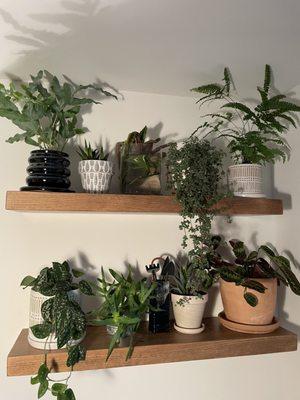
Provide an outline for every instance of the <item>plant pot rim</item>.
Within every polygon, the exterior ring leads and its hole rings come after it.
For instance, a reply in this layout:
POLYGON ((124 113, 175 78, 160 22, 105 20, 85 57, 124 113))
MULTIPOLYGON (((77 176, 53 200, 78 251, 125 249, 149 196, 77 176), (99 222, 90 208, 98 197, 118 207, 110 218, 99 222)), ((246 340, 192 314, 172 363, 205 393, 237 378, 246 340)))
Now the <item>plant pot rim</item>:
POLYGON ((69 157, 69 155, 68 154, 64 152, 59 150, 43 149, 38 149, 30 151, 31 154, 38 154, 45 153, 51 155, 51 154, 55 155, 60 155, 64 157, 69 157))
MULTIPOLYGON (((266 282, 274 280, 277 280, 277 278, 275 277, 271 278, 248 278, 246 279, 250 279, 252 280, 262 282, 260 281, 265 282, 266 282)), ((241 285, 237 285, 233 282, 230 282, 225 280, 221 278, 220 277, 220 281, 225 283, 226 284, 232 284, 238 287, 238 286, 242 286, 241 285)))
POLYGON ((173 297, 180 298, 190 298, 195 301, 199 300, 200 301, 207 300, 208 298, 208 293, 205 293, 201 294, 201 297, 197 295, 183 295, 171 292, 171 296, 173 297))
MULTIPOLYGON (((41 293, 37 291, 32 288, 31 287, 31 292, 33 292, 40 295, 45 297, 50 298, 54 297, 56 295, 50 296, 44 295, 41 293)), ((80 294, 80 292, 79 288, 75 288, 77 289, 72 289, 68 291, 68 293, 72 292, 80 294)))
POLYGON ((112 161, 108 160, 100 160, 88 159, 86 160, 80 160, 79 163, 84 163, 90 161, 99 162, 104 163, 102 162, 107 163, 112 163, 112 161))
POLYGON ((237 163, 235 164, 231 164, 228 168, 238 167, 245 166, 253 166, 258 167, 256 166, 262 167, 262 165, 257 163, 237 163))

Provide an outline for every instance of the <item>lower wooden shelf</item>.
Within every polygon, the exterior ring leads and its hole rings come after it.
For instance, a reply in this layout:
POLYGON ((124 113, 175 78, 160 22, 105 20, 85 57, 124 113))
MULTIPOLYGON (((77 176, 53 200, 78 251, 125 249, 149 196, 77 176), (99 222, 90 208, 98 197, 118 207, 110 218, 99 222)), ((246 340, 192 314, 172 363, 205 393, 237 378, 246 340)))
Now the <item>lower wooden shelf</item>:
MULTIPOLYGON (((281 327, 271 334, 256 335, 244 334, 228 330, 220 325, 217 318, 213 317, 205 319, 206 330, 202 333, 194 335, 184 335, 173 330, 168 333, 152 334, 147 331, 147 324, 145 323, 137 334, 135 348, 131 359, 126 362, 125 358, 127 350, 126 343, 122 343, 119 347, 115 349, 107 363, 105 361, 109 341, 111 337, 106 332, 105 327, 89 327, 84 343, 87 350, 86 359, 78 363, 74 369, 78 371, 130 366, 169 363, 183 361, 198 360, 262 354, 293 351, 297 350, 297 336, 281 327)), ((7 376, 18 376, 35 374, 44 358, 43 351, 32 348, 28 343, 27 339, 28 329, 23 329, 8 356, 7 363, 7 376)), ((65 365, 66 357, 66 350, 56 350, 49 352, 48 359, 49 364, 56 373, 69 370, 65 365)))

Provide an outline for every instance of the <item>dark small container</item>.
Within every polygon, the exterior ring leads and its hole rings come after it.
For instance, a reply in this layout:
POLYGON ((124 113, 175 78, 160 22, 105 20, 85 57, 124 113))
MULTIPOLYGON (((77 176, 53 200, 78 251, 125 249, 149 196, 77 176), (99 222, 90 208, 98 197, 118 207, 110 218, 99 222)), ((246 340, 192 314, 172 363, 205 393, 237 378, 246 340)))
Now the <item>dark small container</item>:
POLYGON ((70 171, 69 167, 70 163, 68 154, 59 151, 51 150, 35 150, 30 152, 29 163, 27 170, 28 175, 26 179, 27 186, 21 188, 22 191, 38 191, 69 192, 69 188, 71 184, 69 177, 70 177, 70 171))
POLYGON ((150 300, 151 307, 158 309, 157 311, 150 310, 149 315, 149 331, 155 333, 164 332, 168 332, 170 329, 170 295, 169 282, 162 280, 156 280, 157 287, 154 293, 155 297, 150 300))

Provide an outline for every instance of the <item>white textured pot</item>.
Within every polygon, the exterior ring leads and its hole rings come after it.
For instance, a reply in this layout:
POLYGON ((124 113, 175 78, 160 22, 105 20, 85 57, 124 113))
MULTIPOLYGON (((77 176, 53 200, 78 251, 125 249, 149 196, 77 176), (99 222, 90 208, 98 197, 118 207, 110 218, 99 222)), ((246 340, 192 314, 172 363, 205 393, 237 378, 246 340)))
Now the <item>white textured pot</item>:
POLYGON ((108 161, 100 160, 84 160, 79 162, 79 171, 81 178, 82 185, 85 191, 89 193, 104 193, 108 192, 111 178, 113 174, 112 169, 112 162, 108 161))
POLYGON ((258 164, 238 164, 236 165, 229 166, 228 171, 228 181, 230 189, 232 190, 235 196, 250 197, 266 197, 263 193, 262 186, 262 166, 258 164))
POLYGON ((184 333, 199 333, 202 326, 202 321, 206 303, 208 300, 208 294, 203 295, 202 297, 196 296, 185 296, 171 293, 171 298, 174 314, 176 325, 175 327, 184 328, 184 330, 179 330, 184 333))
MULTIPOLYGON (((44 321, 41 314, 41 307, 43 303, 51 297, 43 295, 31 289, 30 296, 30 302, 29 323, 29 327, 39 324, 43 323, 44 321)), ((54 334, 51 334, 48 338, 42 339, 36 338, 32 332, 30 328, 28 331, 28 341, 31 346, 38 349, 54 350, 57 349, 57 341, 54 334)), ((73 291, 69 292, 69 297, 80 304, 80 295, 78 289, 73 291)), ((84 336, 76 341, 70 341, 69 344, 74 345, 79 343, 83 340, 84 336)))

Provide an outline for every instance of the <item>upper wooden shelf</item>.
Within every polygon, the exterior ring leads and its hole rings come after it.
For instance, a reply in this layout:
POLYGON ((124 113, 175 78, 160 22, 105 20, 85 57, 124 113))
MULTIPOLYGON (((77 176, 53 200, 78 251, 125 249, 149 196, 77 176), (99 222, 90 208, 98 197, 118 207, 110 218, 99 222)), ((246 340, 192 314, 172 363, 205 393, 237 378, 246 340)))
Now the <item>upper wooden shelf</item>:
MULTIPOLYGON (((131 359, 126 362, 125 358, 127 351, 127 343, 122 344, 114 350, 108 362, 105 362, 108 344, 111 338, 106 332, 105 327, 89 327, 84 343, 87 350, 86 359, 76 364, 74 370, 92 370, 117 367, 166 363, 185 361, 231 357, 293 351, 297 350, 297 335, 279 327, 275 332, 269 334, 253 335, 240 333, 228 330, 220 325, 216 317, 204 319, 206 328, 203 333, 192 335, 187 335, 179 333, 174 330, 168 333, 152 334, 148 332, 146 322, 142 325, 141 330, 136 334, 134 351, 131 359)), ((7 376, 15 376, 35 374, 44 359, 43 350, 34 349, 29 344, 27 339, 28 329, 22 330, 7 359, 7 376)), ((48 366, 53 368, 53 372, 61 372, 69 370, 65 364, 67 356, 65 350, 55 350, 48 353, 48 366)))
MULTIPOLYGON (((78 193, 29 192, 15 191, 8 191, 6 197, 6 210, 25 211, 64 212, 133 212, 172 213, 176 213, 180 212, 180 206, 176 201, 173 196, 149 195, 98 194, 78 193)), ((233 197, 220 201, 216 207, 221 209, 218 213, 221 215, 279 215, 283 213, 282 201, 278 199, 256 198, 233 197)))

